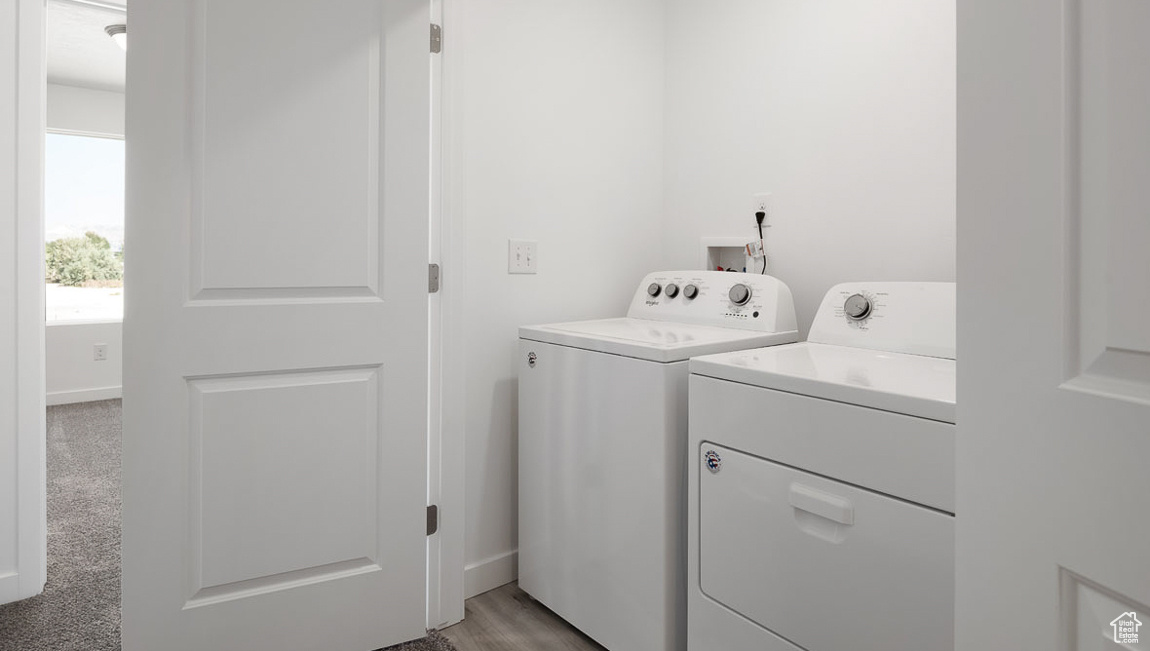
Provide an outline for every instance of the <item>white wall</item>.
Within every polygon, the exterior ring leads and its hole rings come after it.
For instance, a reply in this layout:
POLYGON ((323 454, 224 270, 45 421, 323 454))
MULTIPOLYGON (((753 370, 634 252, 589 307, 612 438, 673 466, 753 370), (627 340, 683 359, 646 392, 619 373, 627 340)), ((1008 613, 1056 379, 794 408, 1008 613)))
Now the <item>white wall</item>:
MULTIPOLYGON (((120 397, 122 381, 121 322, 84 323, 50 323, 46 329, 47 364, 46 373, 48 404, 52 405, 120 397), (94 345, 108 344, 108 359, 99 363, 93 360, 94 345)), ((47 84, 47 125, 49 129, 62 132, 109 137, 124 137, 124 94, 56 84, 47 84)))
POLYGON ((52 130, 78 134, 122 138, 124 133, 124 107, 125 97, 122 93, 56 84, 47 84, 47 127, 52 130))
POLYGON ((45 329, 47 405, 55 405, 109 399, 121 397, 122 389, 122 321, 109 322, 71 323, 49 323, 45 329), (98 344, 108 344, 108 360, 98 362, 94 360, 94 347, 98 344))
POLYGON ((752 238, 752 193, 774 192, 773 226, 767 234, 773 273, 788 282, 795 294, 804 336, 819 300, 828 287, 843 280, 953 280, 955 276, 955 6, 941 0, 804 1, 800 0, 699 0, 563 1, 487 0, 447 5, 448 113, 445 134, 456 166, 447 172, 449 219, 465 225, 464 316, 456 337, 465 360, 464 378, 462 427, 466 438, 466 593, 470 595, 514 578, 516 539, 516 325, 621 314, 635 282, 648 270, 699 266, 700 237, 737 235, 752 238), (540 275, 506 275, 506 239, 539 239, 540 275))
POLYGON ((466 594, 472 594, 514 579, 517 511, 516 366, 517 327, 524 324, 622 315, 635 286, 646 272, 660 265, 663 60, 661 0, 469 0, 448 4, 445 21, 448 106, 445 129, 452 166, 446 173, 448 219, 465 227, 463 304, 460 350, 465 357, 464 379, 466 387, 463 424, 466 438, 466 594), (507 275, 507 238, 538 239, 539 275, 507 275))
POLYGON ((46 328, 46 350, 47 404, 52 405, 116 398, 121 396, 122 372, 122 322, 100 322, 80 324, 48 324, 46 328), (104 361, 94 361, 94 348, 95 344, 107 344, 109 357, 104 361))
POLYGON ((752 194, 772 191, 775 206, 766 235, 772 274, 787 282, 794 294, 803 337, 824 292, 835 283, 851 280, 955 280, 956 30, 954 0, 724 0, 667 0, 666 190, 664 267, 697 265, 700 237, 737 235, 751 239, 754 229, 752 194))

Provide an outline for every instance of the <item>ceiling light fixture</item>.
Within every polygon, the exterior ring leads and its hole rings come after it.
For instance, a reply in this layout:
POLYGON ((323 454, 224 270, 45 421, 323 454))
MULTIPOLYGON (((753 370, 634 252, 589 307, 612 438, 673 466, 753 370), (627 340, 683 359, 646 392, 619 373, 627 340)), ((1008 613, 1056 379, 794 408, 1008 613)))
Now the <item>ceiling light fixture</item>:
POLYGON ((127 48, 127 28, 125 24, 114 24, 105 27, 105 31, 125 52, 127 48))

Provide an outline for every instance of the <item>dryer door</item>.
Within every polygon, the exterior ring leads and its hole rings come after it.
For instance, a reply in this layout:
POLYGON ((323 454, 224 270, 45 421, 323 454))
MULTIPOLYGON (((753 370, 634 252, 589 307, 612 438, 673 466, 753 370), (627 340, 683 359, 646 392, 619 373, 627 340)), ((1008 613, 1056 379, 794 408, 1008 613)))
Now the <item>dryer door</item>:
POLYGON ((922 651, 951 651, 953 647, 954 563, 954 520, 947 514, 827 479, 704 441, 696 452, 700 465, 700 586, 704 594, 803 648, 819 650, 884 651, 907 648, 922 651))

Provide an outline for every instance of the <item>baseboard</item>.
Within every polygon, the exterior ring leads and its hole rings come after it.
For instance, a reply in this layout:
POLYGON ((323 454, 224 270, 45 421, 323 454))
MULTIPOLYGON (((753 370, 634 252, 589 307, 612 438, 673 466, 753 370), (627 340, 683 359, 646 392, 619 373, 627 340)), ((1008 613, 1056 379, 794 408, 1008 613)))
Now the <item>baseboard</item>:
POLYGON ((464 570, 464 595, 465 599, 478 595, 511 582, 517 580, 518 556, 517 550, 513 550, 466 566, 464 570))
POLYGON ((19 600, 21 596, 19 593, 19 574, 12 572, 0 576, 0 604, 5 604, 19 600))
POLYGON ((47 393, 46 404, 51 406, 114 399, 122 398, 122 386, 52 392, 47 393))
POLYGON ((26 580, 22 586, 20 573, 11 572, 0 576, 0 604, 5 604, 29 598, 37 595, 43 592, 44 584, 42 583, 36 586, 28 586, 26 580))

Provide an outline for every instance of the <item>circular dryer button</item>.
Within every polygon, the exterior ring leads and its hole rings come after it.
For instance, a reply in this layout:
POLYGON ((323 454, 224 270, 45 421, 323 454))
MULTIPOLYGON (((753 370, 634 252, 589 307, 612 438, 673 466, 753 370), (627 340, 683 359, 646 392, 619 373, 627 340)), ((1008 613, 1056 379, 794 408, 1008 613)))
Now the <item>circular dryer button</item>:
POLYGON ((683 289, 683 294, 688 300, 692 300, 698 296, 699 291, 697 287, 692 284, 687 284, 683 289))
POLYGON ((872 305, 869 299, 861 294, 854 294, 846 299, 844 306, 844 311, 848 319, 855 321, 859 321, 868 317, 872 310, 872 305))
POLYGON ((717 473, 721 469, 722 461, 720 455, 714 450, 709 450, 704 453, 704 461, 707 468, 713 473, 717 473))
POLYGON ((661 286, 657 283, 651 283, 647 289, 648 295, 652 297, 658 297, 662 290, 661 286))
POLYGON ((734 285, 729 291, 729 299, 736 305, 745 305, 750 301, 752 294, 751 288, 744 284, 740 283, 734 285))
POLYGON ((679 291, 679 287, 675 284, 672 283, 667 285, 664 290, 667 297, 674 298, 678 295, 679 291))

